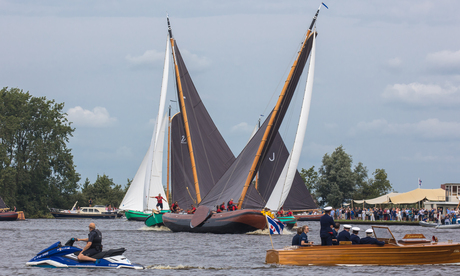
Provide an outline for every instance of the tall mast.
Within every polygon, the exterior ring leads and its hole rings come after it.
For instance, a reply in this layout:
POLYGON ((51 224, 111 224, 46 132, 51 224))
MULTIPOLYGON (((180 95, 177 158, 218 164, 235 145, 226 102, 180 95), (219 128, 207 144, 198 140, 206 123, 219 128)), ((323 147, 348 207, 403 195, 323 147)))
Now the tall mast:
POLYGON ((170 185, 169 187, 170 181, 169 182, 170 174, 170 167, 169 169, 170 163, 170 134, 171 116, 171 104, 169 104, 168 121, 168 133, 167 152, 167 189, 166 194, 168 202, 171 202, 169 201, 170 191, 170 185))
POLYGON ((174 49, 175 44, 175 40, 173 39, 171 27, 170 26, 169 17, 167 17, 168 29, 171 45, 173 57, 175 68, 177 87, 178 91, 182 117, 183 117, 185 131, 186 133, 186 138, 188 146, 190 157, 196 195, 197 204, 201 203, 201 198, 199 186, 195 160, 191 138, 189 125, 187 115, 184 98, 178 65, 176 61, 176 57, 174 49))
POLYGON ((240 197, 238 203, 238 209, 241 209, 248 189, 255 174, 265 146, 267 142, 268 138, 275 123, 275 120, 279 112, 289 85, 291 83, 291 79, 297 66, 300 57, 303 52, 306 48, 307 42, 311 34, 311 31, 314 25, 320 10, 321 4, 316 13, 308 30, 304 41, 296 59, 291 69, 281 93, 279 97, 276 105, 273 111, 265 131, 257 152, 253 162, 244 186, 240 197))

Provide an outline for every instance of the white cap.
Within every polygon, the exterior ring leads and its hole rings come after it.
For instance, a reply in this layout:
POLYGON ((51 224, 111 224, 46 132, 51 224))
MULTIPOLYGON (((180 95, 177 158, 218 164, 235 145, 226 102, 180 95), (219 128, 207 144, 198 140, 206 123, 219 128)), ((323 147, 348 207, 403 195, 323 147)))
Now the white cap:
POLYGON ((328 206, 323 209, 326 211, 331 211, 332 209, 332 207, 330 206, 328 206))
POLYGON ((354 227, 353 226, 352 231, 360 231, 360 228, 358 227, 354 227))
POLYGON ((364 232, 369 233, 373 233, 373 229, 368 229, 364 232))
POLYGON ((350 225, 344 225, 343 227, 347 229, 349 229, 353 227, 350 225))

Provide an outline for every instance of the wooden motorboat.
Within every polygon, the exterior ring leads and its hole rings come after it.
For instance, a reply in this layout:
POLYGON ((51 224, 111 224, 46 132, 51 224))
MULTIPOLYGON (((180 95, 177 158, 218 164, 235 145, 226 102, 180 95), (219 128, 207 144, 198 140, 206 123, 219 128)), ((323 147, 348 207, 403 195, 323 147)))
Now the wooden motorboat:
POLYGON ((174 232, 186 232, 205 233, 228 234, 238 234, 250 232, 260 229, 264 229, 266 226, 266 217, 258 210, 245 209, 219 213, 212 213, 200 223, 194 227, 190 227, 194 224, 192 220, 194 216, 193 214, 188 214, 166 213, 162 216, 164 225, 174 232))
POLYGON ((1 212, 0 215, 0 221, 12 221, 17 220, 18 216, 18 212, 8 211, 6 212, 1 212))
POLYGON ((302 214, 298 215, 294 215, 295 218, 299 221, 320 221, 322 214, 310 215, 305 214, 302 214))
POLYGON ((449 264, 460 263, 460 243, 446 242, 432 242, 426 239, 420 234, 415 234, 407 235, 404 239, 397 241, 391 232, 388 227, 373 226, 374 232, 378 240, 385 241, 386 245, 382 246, 365 244, 355 245, 348 244, 335 246, 322 246, 316 245, 308 247, 301 247, 293 246, 282 249, 273 249, 267 250, 266 259, 266 263, 273 264, 306 266, 307 265, 409 265, 432 264, 449 264))

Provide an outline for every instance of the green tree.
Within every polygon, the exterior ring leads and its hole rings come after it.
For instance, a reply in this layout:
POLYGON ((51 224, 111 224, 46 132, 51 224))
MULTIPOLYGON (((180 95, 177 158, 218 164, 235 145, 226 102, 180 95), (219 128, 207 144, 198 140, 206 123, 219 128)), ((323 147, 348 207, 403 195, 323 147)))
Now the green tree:
POLYGON ((6 88, 0 89, 0 193, 5 195, 6 201, 17 206, 19 210, 24 210, 26 215, 39 216, 47 212, 47 206, 64 207, 78 188, 79 175, 75 170, 71 151, 66 147, 74 130, 70 125, 63 110, 64 104, 49 100, 44 97, 34 97, 17 88, 6 88))
POLYGON ((325 154, 322 161, 322 165, 319 169, 319 178, 316 189, 319 205, 327 204, 337 208, 346 201, 351 200, 356 187, 356 178, 355 174, 352 170, 352 157, 344 151, 343 146, 342 145, 335 149, 335 150, 331 155, 325 154))
POLYGON ((92 184, 90 184, 87 178, 84 185, 83 183, 82 196, 82 202, 80 206, 84 205, 83 202, 86 204, 91 197, 94 205, 102 205, 106 206, 110 204, 115 207, 119 206, 125 194, 125 192, 121 185, 115 184, 111 178, 104 174, 105 175, 99 176, 98 174, 96 182, 92 184))
POLYGON ((312 167, 311 167, 307 170, 303 168, 301 170, 300 175, 302 178, 314 201, 317 201, 316 192, 316 188, 318 180, 318 174, 315 170, 313 165, 312 167))

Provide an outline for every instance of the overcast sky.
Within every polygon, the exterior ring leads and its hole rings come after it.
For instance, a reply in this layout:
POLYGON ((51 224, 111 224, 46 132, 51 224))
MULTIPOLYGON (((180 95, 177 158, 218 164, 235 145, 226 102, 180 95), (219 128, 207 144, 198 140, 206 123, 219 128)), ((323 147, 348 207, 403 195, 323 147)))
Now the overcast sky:
MULTIPOLYGON (((0 1, 0 85, 19 88, 32 94, 65 103, 64 109, 76 130, 69 143, 82 184, 87 177, 93 183, 98 175, 107 174, 115 183, 124 185, 133 178, 149 145, 157 113, 167 33, 166 14, 170 15, 173 32, 196 87, 211 116, 235 155, 241 151, 260 115, 267 115, 273 106, 313 16, 321 1, 247 1, 0 1)), ((317 23, 317 51, 315 81, 309 120, 299 169, 321 166, 323 154, 331 154, 340 144, 352 156, 354 166, 361 162, 368 168, 370 178, 375 169, 385 169, 395 191, 404 192, 417 188, 418 178, 422 179, 422 188, 439 188, 442 183, 460 182, 460 1, 326 1, 329 9, 322 8, 317 23)), ((305 76, 294 98, 292 112, 287 115, 281 133, 288 147, 292 145, 305 76)), ((176 100, 174 84, 170 81, 168 100, 176 100)), ((173 104, 174 113, 179 109, 173 104)))

